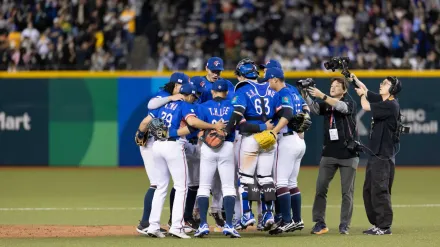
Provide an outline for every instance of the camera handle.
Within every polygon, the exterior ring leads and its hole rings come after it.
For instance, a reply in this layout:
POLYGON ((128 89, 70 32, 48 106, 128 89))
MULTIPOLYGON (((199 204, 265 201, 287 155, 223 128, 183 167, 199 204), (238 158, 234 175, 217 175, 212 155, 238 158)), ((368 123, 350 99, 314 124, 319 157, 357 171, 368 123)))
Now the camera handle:
MULTIPOLYGON (((346 79, 350 79, 351 72, 349 71, 347 66, 345 62, 342 62, 342 69, 341 73, 346 79)), ((351 83, 355 86, 353 87, 359 88, 359 87, 354 80, 351 80, 351 83)))

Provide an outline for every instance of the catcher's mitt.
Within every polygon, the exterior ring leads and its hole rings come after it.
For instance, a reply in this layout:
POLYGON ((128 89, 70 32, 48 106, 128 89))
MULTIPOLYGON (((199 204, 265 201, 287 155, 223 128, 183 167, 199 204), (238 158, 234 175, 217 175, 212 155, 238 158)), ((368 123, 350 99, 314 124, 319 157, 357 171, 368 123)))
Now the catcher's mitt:
POLYGON ((199 139, 209 147, 213 149, 215 149, 219 148, 223 146, 225 140, 226 134, 224 131, 218 131, 214 129, 210 129, 212 130, 207 130, 203 131, 203 132, 199 139))
POLYGON ((270 149, 276 142, 277 138, 273 131, 269 130, 264 130, 264 131, 253 135, 255 139, 259 145, 261 149, 270 149))
POLYGON ((135 141, 136 145, 141 146, 145 146, 145 143, 146 145, 148 139, 148 135, 147 132, 142 132, 138 129, 135 136, 135 141))
POLYGON ((299 133, 307 131, 310 127, 312 123, 310 116, 306 113, 300 113, 296 115, 295 115, 291 121, 289 122, 288 127, 299 133))
POLYGON ((158 118, 153 118, 151 122, 148 124, 147 128, 150 134, 157 140, 165 140, 167 139, 167 135, 168 129, 165 124, 163 120, 158 118))

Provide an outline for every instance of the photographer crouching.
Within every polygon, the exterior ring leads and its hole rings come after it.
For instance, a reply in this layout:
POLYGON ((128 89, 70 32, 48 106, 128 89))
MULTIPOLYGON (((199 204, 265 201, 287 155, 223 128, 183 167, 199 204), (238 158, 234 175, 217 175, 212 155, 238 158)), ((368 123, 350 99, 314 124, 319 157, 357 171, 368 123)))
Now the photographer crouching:
POLYGON ((311 232, 313 234, 323 234, 329 232, 325 220, 328 187, 338 168, 340 172, 342 191, 342 200, 339 231, 342 234, 348 234, 348 230, 351 222, 353 209, 353 199, 356 171, 358 166, 359 160, 358 148, 356 140, 356 122, 355 120, 356 108, 355 102, 349 97, 347 97, 348 83, 344 78, 332 78, 330 81, 331 84, 330 95, 325 94, 315 87, 312 79, 303 80, 298 82, 299 86, 306 95, 305 99, 310 108, 312 113, 324 116, 324 145, 322 153, 322 157, 319 166, 319 172, 316 185, 316 192, 313 207, 313 221, 316 223, 311 232), (312 100, 310 96, 318 98, 323 102, 318 103, 312 100))
POLYGON ((352 73, 351 78, 358 88, 355 89, 361 100, 362 108, 366 111, 371 111, 372 115, 372 120, 369 139, 369 155, 366 171, 365 180, 363 188, 363 196, 366 213, 369 221, 373 226, 362 233, 372 235, 388 235, 392 234, 391 229, 393 218, 393 214, 391 202, 391 190, 394 178, 396 149, 395 146, 399 141, 400 134, 409 132, 409 128, 405 127, 401 124, 400 107, 398 102, 395 96, 402 90, 402 83, 395 77, 388 77, 381 82, 379 88, 379 95, 368 90, 364 84, 352 73))

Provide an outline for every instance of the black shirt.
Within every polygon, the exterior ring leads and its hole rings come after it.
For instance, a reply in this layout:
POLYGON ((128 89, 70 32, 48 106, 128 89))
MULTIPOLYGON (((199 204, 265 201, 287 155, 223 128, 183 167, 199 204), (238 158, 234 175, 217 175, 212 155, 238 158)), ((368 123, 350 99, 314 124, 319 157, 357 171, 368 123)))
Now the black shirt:
POLYGON ((353 100, 343 97, 339 100, 347 103, 348 112, 344 113, 334 110, 332 106, 328 104, 323 102, 319 104, 319 114, 324 116, 324 145, 322 153, 322 156, 327 157, 331 157, 339 159, 347 159, 351 158, 358 157, 358 153, 352 153, 346 148, 345 141, 350 139, 351 136, 356 135, 355 114, 356 114, 355 103, 353 100), (338 134, 338 140, 334 141, 330 140, 330 136, 329 132, 330 128, 334 128, 333 123, 331 127, 330 121, 333 113, 334 120, 338 134))
POLYGON ((370 106, 372 114, 372 121, 370 133, 370 143, 369 147, 373 154, 381 157, 392 158, 395 153, 395 144, 393 138, 395 131, 396 131, 400 108, 399 104, 395 98, 391 97, 386 100, 382 100, 382 97, 378 94, 368 91, 367 96, 368 101, 370 102, 370 106))

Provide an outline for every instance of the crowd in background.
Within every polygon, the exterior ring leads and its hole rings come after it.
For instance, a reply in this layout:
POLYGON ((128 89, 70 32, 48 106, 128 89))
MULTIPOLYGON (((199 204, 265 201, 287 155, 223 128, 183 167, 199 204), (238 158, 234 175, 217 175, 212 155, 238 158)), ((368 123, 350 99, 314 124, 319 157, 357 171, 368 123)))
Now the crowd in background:
POLYGON ((278 59, 285 70, 310 70, 323 68, 323 62, 334 56, 350 57, 350 69, 440 69, 440 21, 439 14, 440 0, 227 0, 196 0, 192 1, 170 0, 26 0, 19 1, 0 0, 0 68, 4 70, 20 68, 42 70, 54 69, 99 70, 127 68, 127 57, 133 49, 135 35, 144 35, 148 41, 148 47, 145 51, 145 60, 154 64, 146 69, 169 70, 202 70, 208 57, 219 56, 224 59, 226 69, 234 69, 237 62, 244 57, 252 58, 258 63, 263 63, 269 59, 278 59))
POLYGON ((135 13, 133 9, 133 4, 128 1, 114 0, 20 0, 0 0, 0 70, 89 70, 126 69, 126 54, 131 51, 134 38, 135 22, 135 13))

